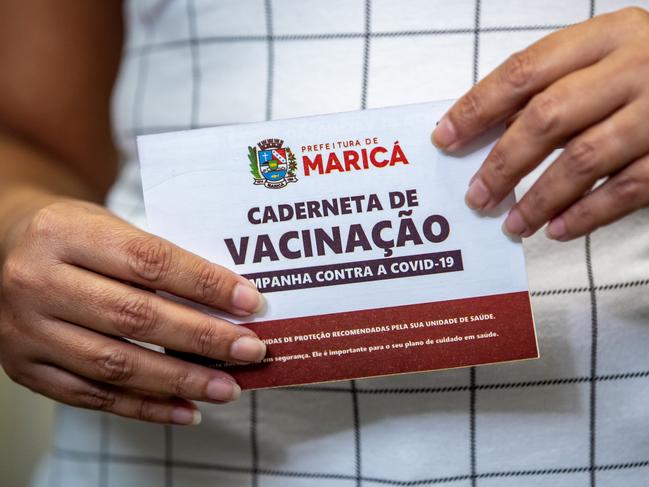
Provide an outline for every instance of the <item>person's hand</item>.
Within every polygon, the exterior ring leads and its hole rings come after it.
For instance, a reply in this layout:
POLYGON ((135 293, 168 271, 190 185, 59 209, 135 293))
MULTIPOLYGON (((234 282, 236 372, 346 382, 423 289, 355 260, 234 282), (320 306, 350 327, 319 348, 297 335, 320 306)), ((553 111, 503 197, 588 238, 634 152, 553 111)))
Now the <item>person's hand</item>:
POLYGON ((506 233, 528 237, 549 221, 546 233, 551 238, 563 241, 582 236, 649 204, 649 13, 639 8, 630 8, 604 15, 554 33, 512 56, 460 99, 441 120, 433 133, 433 144, 448 152, 455 152, 488 128, 517 116, 497 143, 471 181, 466 197, 467 204, 476 211, 493 208, 530 172, 556 149, 565 146, 564 150, 509 213, 504 225, 506 233), (608 178, 602 185, 594 184, 603 178, 608 178))
POLYGON ((99 206, 75 201, 62 201, 47 206, 25 221, 13 236, 0 268, 0 362, 12 379, 46 396, 70 405, 106 411, 147 421, 193 425, 201 420, 193 399, 218 403, 236 399, 241 391, 233 378, 224 372, 193 364, 130 343, 122 337, 224 360, 243 363, 260 361, 265 354, 265 345, 249 329, 213 317, 163 298, 143 289, 162 290, 242 317, 257 312, 263 303, 261 296, 248 280, 159 238, 136 229, 99 206))

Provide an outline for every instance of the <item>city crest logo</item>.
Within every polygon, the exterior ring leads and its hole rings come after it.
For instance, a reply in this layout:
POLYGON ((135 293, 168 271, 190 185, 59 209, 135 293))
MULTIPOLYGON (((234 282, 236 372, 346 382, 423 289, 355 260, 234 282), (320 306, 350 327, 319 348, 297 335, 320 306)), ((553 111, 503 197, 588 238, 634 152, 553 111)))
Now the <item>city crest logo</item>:
POLYGON ((284 141, 279 139, 266 139, 259 142, 256 147, 252 146, 248 147, 249 151, 248 158, 250 162, 250 171, 253 176, 255 185, 264 185, 266 188, 277 189, 285 187, 289 183, 297 182, 296 172, 297 168, 297 164, 295 156, 289 147, 283 147, 284 141))

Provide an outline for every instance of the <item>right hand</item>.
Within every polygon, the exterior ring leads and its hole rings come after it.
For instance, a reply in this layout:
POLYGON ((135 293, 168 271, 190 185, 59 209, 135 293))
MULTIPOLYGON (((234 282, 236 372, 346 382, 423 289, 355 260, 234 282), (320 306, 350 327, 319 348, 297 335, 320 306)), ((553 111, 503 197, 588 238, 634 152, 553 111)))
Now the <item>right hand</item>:
POLYGON ((241 317, 259 311, 263 304, 262 296, 248 280, 157 237, 139 230, 97 205, 69 200, 47 205, 16 227, 5 250, 0 270, 0 362, 10 378, 48 397, 73 406, 102 410, 146 421, 181 424, 197 424, 201 416, 192 400, 220 403, 236 399, 241 390, 232 377, 224 372, 186 362, 142 347, 122 339, 127 338, 222 360, 244 363, 261 361, 265 354, 265 346, 252 331, 163 298, 141 288, 164 291, 241 317))

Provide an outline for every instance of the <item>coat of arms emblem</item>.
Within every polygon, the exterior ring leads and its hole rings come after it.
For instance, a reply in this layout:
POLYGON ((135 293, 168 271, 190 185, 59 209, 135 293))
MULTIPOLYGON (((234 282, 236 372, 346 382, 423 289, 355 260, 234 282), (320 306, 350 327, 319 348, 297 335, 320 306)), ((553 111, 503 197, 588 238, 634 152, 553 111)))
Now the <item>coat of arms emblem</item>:
POLYGON ((263 185, 267 188, 277 189, 285 187, 288 183, 297 182, 296 174, 297 164, 295 156, 289 147, 283 147, 284 141, 279 139, 266 139, 259 142, 256 147, 250 146, 249 151, 248 158, 250 162, 250 171, 254 178, 254 185, 263 185))

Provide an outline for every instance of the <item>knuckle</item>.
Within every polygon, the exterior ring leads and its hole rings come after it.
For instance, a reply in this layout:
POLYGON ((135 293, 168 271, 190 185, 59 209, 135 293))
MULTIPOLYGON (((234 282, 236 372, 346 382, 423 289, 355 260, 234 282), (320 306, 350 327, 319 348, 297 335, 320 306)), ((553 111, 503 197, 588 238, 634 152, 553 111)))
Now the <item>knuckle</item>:
POLYGON ((484 117, 484 111, 482 97, 473 90, 465 94, 458 103, 455 111, 451 112, 454 124, 461 130, 464 127, 471 126, 482 121, 484 117))
POLYGON ((643 181, 631 175, 620 175, 610 181, 610 187, 609 189, 613 198, 619 205, 624 207, 637 205, 646 194, 648 190, 646 182, 643 181))
POLYGON ((108 411, 112 409, 116 403, 117 397, 115 392, 110 390, 98 387, 93 387, 88 390, 80 393, 80 400, 78 401, 80 406, 89 409, 95 410, 108 411))
POLYGON ((96 366, 100 380, 112 383, 126 383, 133 377, 135 368, 133 362, 126 351, 120 349, 108 348, 102 352, 96 360, 96 366))
POLYGON ((139 399, 135 407, 134 418, 143 421, 147 421, 152 422, 156 417, 156 409, 154 405, 149 401, 145 399, 139 399))
POLYGON ((508 158, 506 155, 504 150, 497 145, 493 149, 485 161, 485 168, 490 175, 492 179, 507 180, 513 177, 514 175, 507 162, 508 158))
POLYGON ((536 223, 541 217, 543 215, 551 216, 552 215, 547 215, 550 205, 545 191, 540 188, 532 187, 526 194, 524 199, 519 205, 519 209, 525 221, 529 223, 536 223))
POLYGON ((569 211, 569 217, 567 221, 569 220, 581 222, 582 226, 587 227, 593 219, 593 211, 587 200, 581 199, 572 206, 569 211))
POLYGON ((127 263, 132 272, 138 277, 147 281, 154 282, 163 279, 168 273, 171 267, 172 251, 170 245, 156 237, 147 235, 131 238, 127 243, 125 249, 127 263))
POLYGON ((561 104, 556 95, 547 92, 543 92, 533 98, 528 107, 524 112, 527 126, 534 135, 541 136, 546 135, 554 131, 561 121, 561 104))
POLYGON ((525 49, 511 55, 505 62, 501 71, 502 75, 502 81, 515 88, 522 88, 529 84, 535 75, 535 61, 531 49, 525 49))
POLYGON ((565 149, 566 170, 571 177, 582 179, 592 179, 596 177, 598 165, 598 157, 599 151, 594 143, 586 140, 577 140, 567 145, 565 149))
POLYGON ((114 325, 118 332, 123 336, 132 338, 138 340, 146 341, 155 331, 158 324, 157 313, 154 306, 152 297, 144 295, 133 294, 122 298, 121 302, 117 302, 117 314, 114 325))
POLYGON ((607 20, 611 27, 615 29, 621 38, 617 42, 630 42, 639 41, 641 44, 640 52, 644 51, 644 47, 649 36, 649 13, 646 9, 636 6, 630 6, 602 16, 603 20, 607 20))
POLYGON ((641 7, 635 6, 629 6, 618 11, 619 15, 625 20, 634 23, 643 23, 646 25, 649 21, 649 12, 641 7))
POLYGON ((220 340, 220 334, 216 326, 208 324, 197 327, 197 328, 193 335, 192 344, 197 353, 202 355, 209 356, 215 351, 215 346, 220 340))
POLYGON ((219 268, 207 262, 200 264, 196 274, 197 276, 195 284, 195 292, 198 299, 203 302, 214 302, 223 291, 226 284, 226 278, 223 272, 220 272, 219 268))
POLYGON ((53 204, 39 210, 32 219, 28 227, 29 234, 37 238, 46 239, 58 235, 62 231, 63 223, 62 211, 60 211, 60 204, 53 204))
POLYGON ((189 370, 183 368, 177 371, 172 376, 170 380, 170 389, 173 395, 184 398, 192 398, 197 396, 193 391, 195 387, 194 377, 189 370))
POLYGON ((5 261, 2 267, 2 285, 3 289, 16 289, 25 290, 37 288, 40 283, 40 279, 38 275, 31 270, 24 260, 17 257, 10 256, 5 261))

